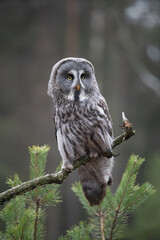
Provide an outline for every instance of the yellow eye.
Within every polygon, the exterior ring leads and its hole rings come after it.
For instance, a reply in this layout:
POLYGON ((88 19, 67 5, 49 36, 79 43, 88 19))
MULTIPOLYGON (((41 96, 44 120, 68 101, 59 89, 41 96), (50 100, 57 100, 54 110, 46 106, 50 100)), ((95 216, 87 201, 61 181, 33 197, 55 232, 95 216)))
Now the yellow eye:
POLYGON ((85 79, 84 75, 81 75, 81 80, 84 80, 85 79))
POLYGON ((70 81, 73 79, 73 76, 70 75, 66 78, 70 81))

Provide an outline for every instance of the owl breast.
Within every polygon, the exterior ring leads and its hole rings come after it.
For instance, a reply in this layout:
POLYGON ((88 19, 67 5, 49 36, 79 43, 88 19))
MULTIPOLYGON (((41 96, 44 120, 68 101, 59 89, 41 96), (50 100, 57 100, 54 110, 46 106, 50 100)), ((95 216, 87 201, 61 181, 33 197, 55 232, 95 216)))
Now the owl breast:
POLYGON ((109 149, 111 149, 112 139, 113 138, 111 121, 110 120, 110 116, 108 114, 107 107, 100 101, 94 104, 86 102, 71 103, 63 104, 57 108, 55 120, 56 130, 57 128, 57 133, 58 147, 62 157, 63 161, 69 160, 71 162, 79 157, 84 155, 88 155, 95 158, 103 152, 109 149))

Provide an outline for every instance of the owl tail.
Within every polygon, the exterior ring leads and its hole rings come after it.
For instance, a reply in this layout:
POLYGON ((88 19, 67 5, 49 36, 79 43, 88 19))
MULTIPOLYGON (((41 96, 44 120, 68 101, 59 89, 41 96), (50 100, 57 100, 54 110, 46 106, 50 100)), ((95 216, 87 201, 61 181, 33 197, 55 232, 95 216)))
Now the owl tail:
POLYGON ((100 169, 94 168, 94 166, 90 163, 86 164, 86 165, 79 168, 79 175, 83 191, 86 198, 89 202, 91 206, 95 205, 99 205, 101 201, 102 201, 106 194, 107 185, 110 185, 111 183, 111 179, 110 175, 106 176, 104 176, 104 172, 101 172, 100 169))

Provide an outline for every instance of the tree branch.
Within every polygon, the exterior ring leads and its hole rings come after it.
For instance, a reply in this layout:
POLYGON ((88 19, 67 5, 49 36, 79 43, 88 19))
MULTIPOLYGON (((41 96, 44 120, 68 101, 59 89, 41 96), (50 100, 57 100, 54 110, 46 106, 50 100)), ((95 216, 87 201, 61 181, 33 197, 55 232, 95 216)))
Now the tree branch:
MULTIPOLYGON (((51 174, 47 174, 43 176, 30 180, 14 187, 4 192, 0 193, 0 205, 1 205, 5 202, 19 195, 25 194, 25 193, 34 189, 39 186, 55 183, 56 184, 62 184, 63 182, 71 172, 71 171, 64 170, 60 170, 59 172, 51 174)), ((123 134, 115 138, 112 145, 112 149, 113 149, 120 144, 134 135, 135 135, 135 131, 132 129, 132 125, 125 116, 124 112, 123 114, 122 112, 122 117, 123 125, 121 126, 123 129, 123 134)), ((74 161, 73 165, 73 169, 72 171, 76 169, 82 165, 84 165, 91 160, 88 156, 82 156, 74 161)), ((107 151, 107 152, 101 154, 106 157, 110 158, 116 155, 111 151, 107 151)))

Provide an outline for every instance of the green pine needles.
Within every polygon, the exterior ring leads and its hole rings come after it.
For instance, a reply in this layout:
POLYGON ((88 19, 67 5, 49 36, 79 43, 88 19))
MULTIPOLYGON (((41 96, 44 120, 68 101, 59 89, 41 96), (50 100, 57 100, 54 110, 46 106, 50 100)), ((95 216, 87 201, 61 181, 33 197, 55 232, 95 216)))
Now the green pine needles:
POLYGON ((58 238, 60 239, 58 240, 68 240, 72 239, 77 240, 86 240, 91 239, 90 236, 92 231, 93 225, 91 224, 89 224, 84 221, 80 221, 79 225, 74 227, 70 230, 67 230, 67 232, 66 236, 58 238))
MULTIPOLYGON (((5 205, 4 209, 0 213, 0 217, 6 224, 4 233, 0 232, 0 240, 44 240, 45 231, 46 207, 57 204, 60 200, 58 192, 58 184, 51 184, 44 187, 38 187, 31 191, 26 193, 25 195, 18 196, 5 205)), ((30 159, 31 163, 30 164, 30 179, 45 175, 45 168, 47 155, 50 148, 47 146, 38 147, 40 146, 29 147, 30 159)), ((22 183, 17 174, 15 174, 14 177, 7 180, 7 184, 11 187, 17 186, 22 183)))
POLYGON ((84 196, 81 186, 79 182, 74 184, 72 188, 73 192, 77 195, 82 205, 86 210, 88 214, 89 218, 88 224, 82 222, 77 226, 67 232, 66 236, 59 238, 60 240, 73 239, 77 240, 80 239, 84 239, 89 240, 94 239, 111 240, 122 239, 123 237, 124 229, 126 225, 129 214, 134 210, 152 194, 154 193, 153 187, 147 182, 141 185, 135 183, 137 174, 140 167, 145 160, 135 155, 132 155, 129 160, 127 166, 117 190, 115 194, 112 193, 110 188, 108 187, 107 191, 106 196, 100 206, 90 207, 88 202, 84 196), (80 237, 80 231, 85 237, 80 237))
MULTIPOLYGON (((116 193, 112 193, 109 187, 107 189, 106 196, 99 206, 90 207, 90 206, 83 193, 82 188, 79 182, 74 184, 72 188, 73 192, 77 195, 83 207, 87 212, 89 217, 88 222, 84 221, 81 221, 78 226, 74 226, 71 230, 67 230, 66 235, 59 238, 59 240, 91 240, 95 239, 108 240, 116 240, 124 238, 124 231, 129 215, 152 194, 154 193, 153 187, 147 182, 141 185, 135 183, 138 171, 144 160, 135 155, 132 155, 129 160, 127 166, 117 190, 116 193)), ((17 196, 9 201, 0 212, 0 218, 5 224, 5 231, 0 233, 0 240, 41 240, 45 239, 45 229, 46 207, 55 205, 61 201, 59 196, 58 189, 59 184, 48 184, 44 186, 38 186, 33 190, 29 191, 22 195, 17 196)), ((45 175, 45 168, 47 155, 50 148, 47 146, 35 146, 29 147, 30 159, 30 180, 45 175)), ((15 174, 13 178, 8 178, 7 183, 12 189, 16 186, 22 183, 17 174, 15 174)))

